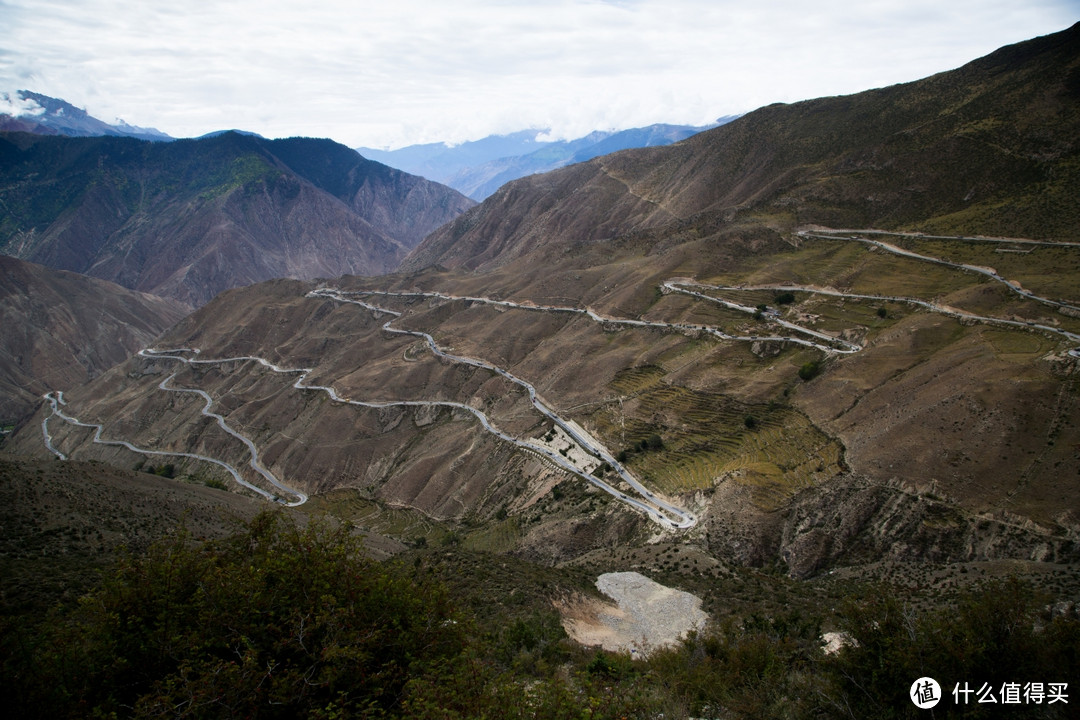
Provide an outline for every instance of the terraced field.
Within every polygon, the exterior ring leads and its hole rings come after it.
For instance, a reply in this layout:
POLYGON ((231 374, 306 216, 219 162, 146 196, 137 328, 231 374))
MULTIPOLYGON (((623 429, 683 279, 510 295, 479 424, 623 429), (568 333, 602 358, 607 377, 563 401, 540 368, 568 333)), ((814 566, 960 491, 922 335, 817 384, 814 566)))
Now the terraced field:
POLYGON ((628 468, 662 493, 677 494, 712 488, 719 480, 730 479, 750 487, 755 502, 765 508, 774 508, 791 494, 837 472, 842 464, 842 447, 815 427, 807 418, 791 408, 778 405, 742 403, 725 395, 700 391, 665 383, 666 369, 654 365, 622 370, 609 385, 621 400, 606 406, 592 417, 604 437, 619 439, 611 445, 624 448, 628 468), (653 435, 661 436, 663 448, 641 449, 641 443, 653 435))

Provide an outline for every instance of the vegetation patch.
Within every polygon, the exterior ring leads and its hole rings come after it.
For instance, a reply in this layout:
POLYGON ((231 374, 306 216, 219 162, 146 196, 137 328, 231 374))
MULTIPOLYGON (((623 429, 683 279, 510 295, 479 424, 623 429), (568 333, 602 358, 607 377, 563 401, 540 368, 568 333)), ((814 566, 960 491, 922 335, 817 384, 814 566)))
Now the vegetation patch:
POLYGON ((837 472, 841 461, 840 447, 798 412, 780 404, 750 405, 721 394, 703 392, 662 383, 663 371, 653 366, 625 370, 617 374, 611 386, 623 393, 633 391, 633 402, 609 404, 591 416, 610 446, 620 448, 617 459, 626 463, 630 470, 661 492, 676 494, 712 488, 725 474, 736 469, 762 463, 776 469, 785 495, 837 472))

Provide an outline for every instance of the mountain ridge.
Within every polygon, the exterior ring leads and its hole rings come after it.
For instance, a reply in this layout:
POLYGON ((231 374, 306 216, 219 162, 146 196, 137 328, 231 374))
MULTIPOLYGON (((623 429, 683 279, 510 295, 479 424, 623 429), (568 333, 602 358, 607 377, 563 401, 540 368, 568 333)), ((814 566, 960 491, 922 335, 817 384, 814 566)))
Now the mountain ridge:
MULTIPOLYGON (((63 100, 27 90, 18 90, 15 96, 24 103, 34 105, 15 115, 0 113, 0 131, 18 131, 49 135, 60 135, 72 137, 113 136, 131 137, 154 141, 172 141, 172 137, 154 128, 143 128, 130 125, 122 120, 110 124, 90 115, 85 111, 63 100)), ((11 102, 9 97, 2 98, 11 102)))
POLYGON ((175 302, 125 289, 111 283, 70 272, 53 270, 0 254, 0 315, 4 329, 0 344, 0 417, 7 421, 19 418, 32 410, 46 391, 78 385, 94 378, 148 344, 163 331, 186 315, 186 308, 175 302))
POLYGON ((946 232, 961 225, 969 233, 1077 239, 1073 190, 1080 190, 1074 138, 1080 135, 1076 88, 1080 85, 1075 54, 1080 23, 1065 31, 1005 48, 954 71, 917 81, 848 96, 768 106, 672 146, 627 150, 505 186, 487 202, 433 234, 402 263, 402 271, 413 272, 430 265, 488 267, 501 246, 521 245, 510 253, 519 256, 529 244, 585 242, 674 223, 728 224, 756 215, 766 223, 789 229, 801 224, 946 232), (935 161, 948 157, 948 167, 935 161))
POLYGON ((554 141, 540 140, 546 130, 525 130, 505 135, 492 136, 456 145, 437 143, 409 146, 392 151, 361 147, 355 149, 364 156, 453 187, 475 200, 482 201, 506 182, 525 176, 548 171, 622 149, 675 143, 711 127, 731 121, 738 116, 724 116, 711 125, 695 126, 660 124, 617 131, 596 131, 576 139, 554 141))
POLYGON ((297 139, 273 140, 230 132, 203 139, 156 143, 113 137, 73 138, 19 134, 0 135, 5 212, 0 218, 0 250, 20 258, 113 281, 126 287, 171 297, 191 305, 202 304, 225 288, 281 276, 309 277, 388 272, 429 231, 473 203, 450 189, 364 159, 351 150, 329 140, 297 139))

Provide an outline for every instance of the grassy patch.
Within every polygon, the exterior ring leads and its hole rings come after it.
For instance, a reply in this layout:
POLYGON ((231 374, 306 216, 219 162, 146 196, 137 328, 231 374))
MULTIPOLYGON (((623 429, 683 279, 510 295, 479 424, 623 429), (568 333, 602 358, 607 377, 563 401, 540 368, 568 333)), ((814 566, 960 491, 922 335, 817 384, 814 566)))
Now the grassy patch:
POLYGON ((988 329, 981 334, 990 344, 998 358, 1007 362, 1026 364, 1051 351, 1055 348, 1056 344, 1048 338, 1040 334, 1030 332, 993 329, 988 329))
POLYGON ((593 420, 615 451, 625 450, 628 468, 664 493, 680 493, 711 488, 724 475, 740 468, 766 464, 774 468, 784 495, 813 483, 818 475, 835 473, 840 463, 840 446, 818 430, 800 413, 782 405, 743 403, 721 394, 702 392, 661 382, 661 369, 651 366, 625 370, 617 374, 611 385, 619 392, 633 395, 635 401, 618 406, 609 406, 594 414, 593 420), (663 437, 663 447, 646 451, 640 450, 640 442, 655 434, 663 437), (755 418, 752 425, 745 422, 748 416, 755 418))
POLYGON ((432 519, 420 512, 410 508, 395 508, 363 496, 360 491, 352 488, 342 488, 311 498, 308 504, 313 515, 323 512, 381 534, 420 544, 439 545, 446 543, 450 538, 450 530, 448 526, 432 519))
POLYGON ((499 522, 489 523, 472 532, 468 533, 462 543, 462 547, 466 550, 496 553, 504 553, 513 550, 517 545, 522 535, 518 518, 510 517, 499 522))

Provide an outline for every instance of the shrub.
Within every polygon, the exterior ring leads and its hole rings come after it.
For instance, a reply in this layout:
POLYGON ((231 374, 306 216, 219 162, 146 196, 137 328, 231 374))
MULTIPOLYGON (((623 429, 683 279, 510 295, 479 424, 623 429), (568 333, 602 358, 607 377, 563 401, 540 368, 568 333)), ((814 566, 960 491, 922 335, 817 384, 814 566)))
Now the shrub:
POLYGON ((774 298, 774 302, 779 305, 791 304, 795 302, 795 296, 793 292, 785 292, 778 295, 774 298))
POLYGON ((818 375, 821 370, 821 365, 820 361, 810 361, 802 365, 798 372, 798 377, 804 381, 809 381, 818 375))
POLYGON ((302 530, 274 512, 262 512, 243 530, 224 540, 196 543, 184 532, 153 546, 145 557, 125 556, 116 570, 72 612, 47 628, 28 678, 41 678, 20 716, 76 717, 141 716, 301 717, 328 710, 347 716, 396 710, 409 677, 459 654, 463 641, 442 589, 429 582, 419 582, 364 557, 358 538, 344 525, 334 528, 314 519, 302 530))
MULTIPOLYGON (((954 705, 950 693, 957 684, 970 683, 977 689, 986 682, 998 696, 1004 682, 1046 682, 1042 678, 1079 676, 1080 656, 1076 649, 1080 638, 1080 623, 1073 618, 1040 618, 1039 607, 1045 602, 1029 586, 1013 579, 994 583, 976 591, 965 593, 955 607, 945 607, 923 614, 905 606, 886 591, 867 600, 849 602, 843 614, 843 628, 854 642, 826 661, 822 669, 832 688, 823 694, 834 709, 842 708, 856 717, 883 717, 916 716, 907 694, 913 680, 926 675, 937 679, 950 706, 954 705)), ((1016 715, 1020 717, 1068 717, 1067 709, 1047 706, 1040 713, 1016 715)), ((970 703, 966 710, 978 713, 974 696, 970 703)))

